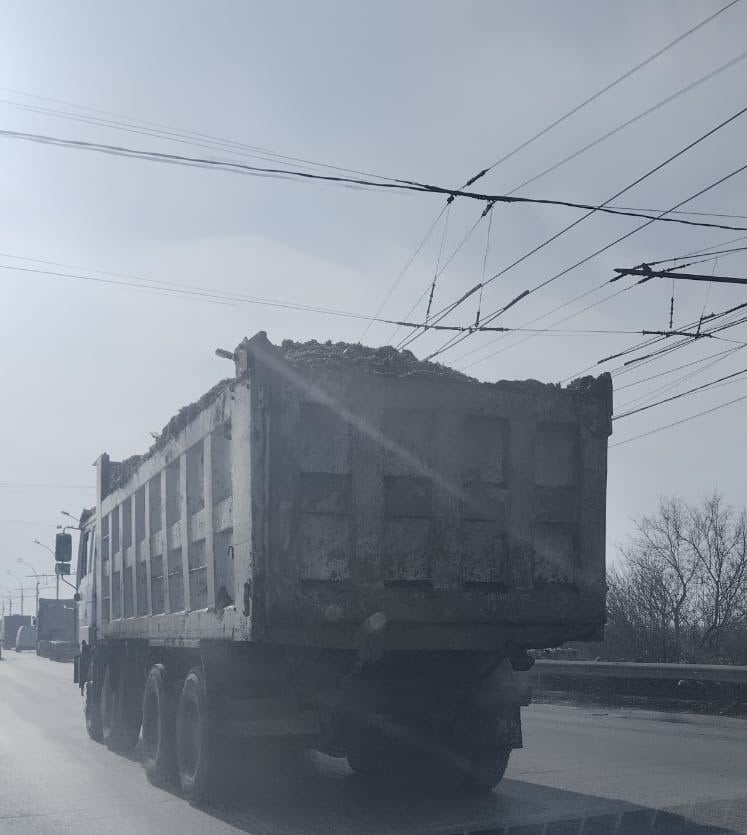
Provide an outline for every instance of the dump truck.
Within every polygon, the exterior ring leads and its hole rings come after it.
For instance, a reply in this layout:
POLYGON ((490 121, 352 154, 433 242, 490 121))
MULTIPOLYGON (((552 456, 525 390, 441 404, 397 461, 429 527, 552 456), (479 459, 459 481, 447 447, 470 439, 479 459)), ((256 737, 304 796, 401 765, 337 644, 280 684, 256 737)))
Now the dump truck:
POLYGON ((30 626, 32 622, 31 616, 27 615, 4 615, 0 623, 0 640, 4 649, 14 649, 15 645, 17 632, 21 626, 30 626))
POLYGON ((71 599, 58 599, 40 598, 38 602, 38 612, 36 621, 37 633, 37 641, 36 650, 38 655, 56 660, 70 659, 77 653, 76 630, 76 602, 71 599))
POLYGON ((76 578, 80 651, 75 666, 89 736, 119 750, 132 749, 140 735, 146 776, 157 785, 177 781, 185 797, 198 802, 214 792, 222 754, 229 744, 247 752, 314 749, 346 759, 355 772, 451 787, 493 788, 503 776, 512 750, 522 746, 520 709, 530 698, 521 673, 533 664, 527 651, 573 640, 601 640, 605 618, 605 506, 607 440, 611 430, 612 391, 609 375, 578 380, 566 387, 534 381, 483 383, 404 351, 349 344, 287 341, 274 346, 263 331, 220 356, 233 360, 236 372, 172 418, 147 453, 121 461, 97 458, 97 505, 82 514, 76 578))

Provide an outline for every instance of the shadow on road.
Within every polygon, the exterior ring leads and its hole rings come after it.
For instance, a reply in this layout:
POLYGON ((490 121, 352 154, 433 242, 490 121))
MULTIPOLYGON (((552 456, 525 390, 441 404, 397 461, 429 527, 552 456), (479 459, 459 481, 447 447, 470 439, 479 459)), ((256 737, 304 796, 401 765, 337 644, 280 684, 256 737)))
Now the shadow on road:
POLYGON ((739 801, 694 805, 686 808, 656 809, 510 779, 504 780, 494 792, 481 794, 434 794, 394 785, 373 784, 352 774, 344 762, 313 753, 307 753, 281 772, 258 763, 238 763, 212 805, 202 807, 203 812, 238 829, 257 835, 308 835, 312 833, 377 833, 393 835, 436 833, 440 835, 590 835, 635 835, 726 835, 747 832, 747 797, 739 801))

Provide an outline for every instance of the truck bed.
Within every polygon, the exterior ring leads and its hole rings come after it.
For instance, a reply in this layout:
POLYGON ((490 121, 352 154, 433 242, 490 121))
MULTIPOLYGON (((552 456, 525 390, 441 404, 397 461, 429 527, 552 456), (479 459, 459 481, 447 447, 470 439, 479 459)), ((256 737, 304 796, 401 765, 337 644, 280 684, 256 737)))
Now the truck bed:
POLYGON ((495 649, 507 646, 543 646, 598 636, 604 622, 606 457, 612 404, 610 376, 580 380, 566 388, 534 381, 483 383, 387 349, 367 354, 361 346, 271 345, 262 333, 236 348, 237 375, 174 420, 150 454, 122 465, 100 459, 96 534, 102 559, 97 565, 102 633, 175 643, 214 638, 353 648, 366 642, 411 649, 495 649))

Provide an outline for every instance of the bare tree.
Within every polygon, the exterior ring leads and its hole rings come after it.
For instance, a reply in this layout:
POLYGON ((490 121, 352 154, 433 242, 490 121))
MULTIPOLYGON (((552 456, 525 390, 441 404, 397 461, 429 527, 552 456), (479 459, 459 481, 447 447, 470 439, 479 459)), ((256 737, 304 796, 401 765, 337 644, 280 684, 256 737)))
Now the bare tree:
POLYGON ((614 657, 656 661, 741 660, 743 656, 738 637, 747 634, 747 518, 744 510, 738 512, 725 504, 721 496, 715 494, 691 507, 678 498, 660 499, 656 514, 639 519, 629 543, 620 550, 621 563, 608 572, 608 620, 606 649, 614 657))
POLYGON ((744 510, 736 514, 733 508, 725 506, 721 497, 715 493, 703 502, 701 506, 690 509, 686 538, 697 568, 697 584, 694 605, 697 626, 699 649, 707 655, 719 655, 719 641, 724 633, 745 622, 747 615, 747 521, 744 510))
POLYGON ((656 515, 644 517, 636 523, 636 530, 628 545, 621 549, 622 562, 618 569, 610 571, 608 577, 608 631, 610 639, 621 644, 617 652, 623 651, 626 642, 630 651, 635 647, 634 656, 654 661, 680 661, 684 656, 683 639, 689 630, 691 590, 697 575, 697 566, 687 542, 686 532, 689 509, 679 498, 660 500, 656 515))

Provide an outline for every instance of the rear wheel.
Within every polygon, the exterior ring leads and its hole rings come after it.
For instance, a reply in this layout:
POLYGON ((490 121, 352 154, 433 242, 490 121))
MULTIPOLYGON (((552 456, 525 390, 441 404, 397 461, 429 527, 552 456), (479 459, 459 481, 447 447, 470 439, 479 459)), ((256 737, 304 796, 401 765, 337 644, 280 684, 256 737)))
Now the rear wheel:
POLYGON ((450 722, 437 731, 432 722, 402 718, 397 720, 392 717, 369 717, 369 724, 360 723, 351 737, 347 753, 348 762, 353 771, 363 776, 388 782, 394 781, 445 792, 461 789, 488 791, 493 789, 504 776, 512 748, 495 716, 476 710, 470 714, 465 713, 456 721, 450 722))
POLYGON ((148 779, 153 785, 162 786, 172 783, 176 775, 175 752, 175 711, 174 702, 164 666, 156 663, 151 669, 145 683, 142 712, 142 735, 145 773, 148 779))
POLYGON ((190 802, 197 803, 209 801, 214 789, 214 775, 216 764, 214 730, 208 713, 207 698, 203 674, 200 668, 195 667, 190 670, 185 680, 179 697, 176 714, 176 759, 180 785, 184 795, 190 802))

